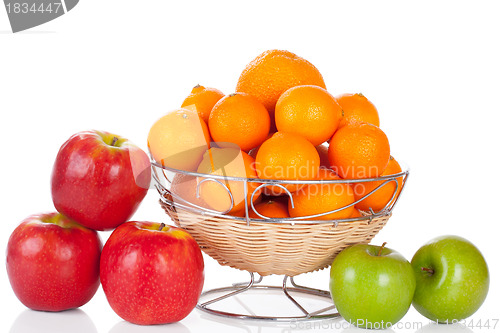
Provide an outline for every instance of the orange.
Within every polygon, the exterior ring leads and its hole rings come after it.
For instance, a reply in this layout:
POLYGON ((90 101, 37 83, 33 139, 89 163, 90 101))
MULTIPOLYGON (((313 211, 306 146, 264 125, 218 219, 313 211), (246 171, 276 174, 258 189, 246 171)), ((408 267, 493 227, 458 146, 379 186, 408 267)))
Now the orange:
POLYGON ((201 197, 197 197, 196 193, 197 189, 197 177, 184 174, 180 173, 176 173, 172 180, 170 191, 171 191, 174 202, 180 204, 189 206, 189 203, 203 208, 209 208, 209 206, 205 203, 201 197))
POLYGON ((254 97, 250 95, 242 93, 235 93, 224 97, 216 103, 211 112, 208 123, 211 135, 215 142, 220 143, 225 143, 225 142, 237 144, 242 150, 247 152, 261 144, 267 138, 270 128, 270 118, 268 113, 264 106, 254 97))
MULTIPOLYGON (((258 204, 254 206, 257 212, 262 215, 266 217, 273 218, 286 218, 290 217, 288 212, 288 208, 286 204, 282 202, 273 200, 269 200, 258 204)), ((257 219, 263 219, 255 213, 251 207, 249 209, 249 217, 257 219)))
POLYGON ((340 176, 344 178, 356 179, 378 177, 385 169, 389 161, 390 155, 390 148, 388 139, 384 132, 378 127, 367 123, 350 123, 340 128, 333 136, 330 142, 329 151, 329 160, 333 170, 340 176))
POLYGON ((275 105, 280 95, 288 89, 295 86, 302 85, 315 85, 326 88, 322 75, 315 66, 308 61, 298 56, 291 52, 282 50, 268 50, 259 55, 247 65, 241 74, 237 83, 236 91, 250 94, 258 98, 270 113, 273 120, 275 105))
POLYGON ((191 171, 195 171, 202 158, 204 152, 209 148, 210 138, 208 128, 206 124, 195 111, 184 109, 177 109, 165 115, 155 122, 151 128, 148 135, 148 147, 153 158, 159 163, 167 167, 182 170, 191 171))
MULTIPOLYGON (((394 181, 390 181, 371 194, 367 198, 356 204, 357 208, 368 212, 371 208, 375 212, 381 211, 390 201, 396 190, 396 184, 394 181)), ((383 179, 381 181, 363 182, 355 184, 354 189, 354 193, 357 201, 384 183, 383 179)), ((381 176, 387 176, 403 172, 398 162, 391 156, 388 164, 386 168, 382 173, 381 176)), ((397 184, 397 192, 394 197, 395 200, 402 188, 402 177, 396 178, 397 184)))
POLYGON ((319 155, 320 159, 320 165, 321 167, 330 168, 330 163, 328 157, 328 145, 324 144, 316 146, 316 149, 319 155))
POLYGON ((213 88, 207 88, 198 84, 192 90, 190 94, 186 97, 181 106, 181 107, 197 111, 201 118, 206 122, 208 122, 209 116, 213 106, 225 95, 217 89, 213 88))
MULTIPOLYGON (((251 149, 248 153, 249 155, 255 159, 258 151, 261 145, 260 145, 256 147, 251 149)), ((270 138, 274 135, 274 133, 270 133, 266 138, 266 140, 270 138)))
POLYGON ((323 88, 311 85, 302 85, 293 87, 285 91, 279 98, 276 104, 275 113, 276 126, 279 131, 293 133, 301 135, 307 139, 315 146, 319 145, 331 138, 338 126, 342 118, 342 110, 334 97, 323 88))
POLYGON ((351 122, 364 122, 372 124, 378 127, 380 124, 379 117, 377 109, 372 102, 367 99, 364 95, 360 93, 354 94, 345 94, 335 97, 338 103, 343 110, 344 116, 339 126, 341 127, 351 122))
MULTIPOLYGON (((258 178, 254 166, 254 159, 244 152, 238 149, 232 148, 210 148, 210 150, 206 151, 200 164, 197 171, 200 173, 229 177, 252 178, 258 178)), ((218 182, 205 179, 212 179, 209 177, 198 177, 201 198, 214 210, 221 212, 226 212, 231 213, 239 211, 245 207, 245 182, 238 180, 216 179, 218 182), (231 195, 233 199, 233 204, 231 207, 231 195)), ((249 204, 253 192, 260 184, 253 182, 248 182, 247 191, 247 204, 249 204)), ((254 195, 254 200, 258 199, 260 194, 260 190, 254 195)))
POLYGON ((363 216, 360 211, 356 208, 353 211, 353 212, 350 217, 350 218, 354 218, 361 217, 363 216))
MULTIPOLYGON (((296 134, 277 132, 260 146, 256 156, 256 168, 259 178, 265 179, 288 180, 304 180, 313 179, 317 176, 320 162, 318 153, 313 145, 306 139, 296 134)), ((284 189, 274 186, 266 187, 271 191, 273 195, 277 195, 285 193, 284 189)), ((298 190, 303 185, 297 184, 288 184, 284 186, 291 192, 298 190)))
POLYGON ((229 215, 237 217, 244 217, 246 216, 246 212, 245 209, 242 209, 234 212, 228 213, 225 215, 229 215))
MULTIPOLYGON (((300 217, 324 213, 350 205, 355 201, 353 190, 350 184, 344 183, 323 184, 313 184, 307 185, 292 194, 294 207, 293 209, 291 200, 288 205, 289 213, 291 217, 300 217)), ((345 219, 351 217, 355 208, 353 205, 336 212, 312 218, 310 219, 317 220, 345 219)), ((341 179, 331 169, 319 168, 318 180, 330 180, 341 179)))

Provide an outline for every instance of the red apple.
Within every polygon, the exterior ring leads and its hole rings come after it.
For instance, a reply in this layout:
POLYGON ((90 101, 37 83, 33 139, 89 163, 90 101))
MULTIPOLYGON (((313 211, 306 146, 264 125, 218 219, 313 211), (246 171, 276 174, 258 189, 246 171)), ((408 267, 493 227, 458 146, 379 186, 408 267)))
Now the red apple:
POLYGON ((143 325, 161 324, 180 321, 188 315, 196 305, 202 291, 204 280, 204 264, 202 254, 198 245, 191 235, 182 229, 151 222, 126 222, 114 230, 108 239, 103 249, 100 266, 101 281, 104 292, 111 307, 122 318, 132 323, 143 325))
POLYGON ((7 248, 7 272, 12 287, 19 300, 26 306, 34 310, 53 311, 60 311, 82 306, 92 298, 99 286, 99 263, 102 244, 96 231, 84 227, 58 213, 48 213, 29 216, 16 228, 10 237, 7 248))
POLYGON ((58 211, 84 226, 97 230, 107 230, 112 229, 128 220, 134 213, 145 196, 149 187, 151 176, 150 161, 146 153, 123 137, 105 132, 95 131, 85 131, 74 134, 63 144, 59 151, 53 168, 51 184, 53 202, 58 211))

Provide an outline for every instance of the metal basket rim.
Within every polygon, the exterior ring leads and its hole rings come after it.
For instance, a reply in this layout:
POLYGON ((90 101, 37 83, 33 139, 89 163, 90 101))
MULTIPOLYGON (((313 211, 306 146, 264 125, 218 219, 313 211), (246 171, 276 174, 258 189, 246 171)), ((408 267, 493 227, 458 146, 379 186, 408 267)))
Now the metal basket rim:
POLYGON ((405 165, 401 167, 402 171, 398 173, 389 175, 369 178, 351 179, 342 179, 310 180, 286 180, 270 179, 254 178, 236 177, 220 175, 201 173, 172 168, 162 165, 155 161, 151 161, 151 165, 164 170, 178 174, 181 174, 189 176, 231 181, 237 181, 266 184, 296 184, 300 185, 323 184, 359 183, 364 182, 381 181, 403 177, 409 174, 410 168, 405 165))
POLYGON ((263 219, 237 216, 224 214, 214 211, 206 210, 202 210, 187 206, 162 197, 159 200, 163 202, 163 204, 172 206, 172 207, 181 209, 192 214, 206 216, 210 218, 217 218, 242 222, 253 223, 261 223, 281 225, 303 225, 326 224, 333 224, 336 226, 343 223, 347 223, 363 221, 371 221, 378 218, 389 217, 393 214, 391 210, 383 210, 379 212, 363 212, 366 214, 359 217, 353 217, 341 219, 317 220, 310 220, 307 216, 300 218, 295 217, 285 218, 265 218, 263 219))
MULTIPOLYGON (((363 197, 348 205, 331 211, 313 215, 305 216, 275 219, 267 217, 261 214, 255 209, 253 200, 256 189, 254 189, 250 199, 250 204, 245 204, 245 215, 241 217, 239 216, 229 215, 233 219, 246 222, 248 226, 252 223, 261 222, 281 224, 311 224, 311 218, 315 218, 342 210, 350 206, 353 206, 382 187, 388 182, 396 182, 396 188, 391 199, 382 210, 375 212, 371 209, 369 211, 365 211, 363 216, 338 219, 315 219, 313 223, 320 224, 333 222, 336 225, 343 222, 351 222, 363 220, 367 220, 371 221, 372 219, 391 215, 394 207, 398 201, 409 175, 409 168, 404 164, 405 168, 399 173, 383 176, 361 179, 339 179, 317 180, 282 180, 253 178, 233 177, 200 173, 170 168, 152 161, 152 166, 160 169, 159 173, 161 174, 169 181, 165 171, 175 174, 182 174, 187 176, 204 178, 203 181, 214 181, 220 184, 225 188, 229 195, 231 200, 231 206, 227 211, 221 212, 203 207, 199 207, 192 203, 185 205, 166 197, 167 193, 175 197, 162 183, 159 179, 158 170, 154 169, 154 176, 155 186, 161 196, 160 200, 166 204, 186 210, 198 215, 227 218, 227 214, 232 208, 234 203, 232 194, 227 185, 218 180, 229 181, 237 181, 257 183, 261 184, 258 188, 270 186, 278 186, 284 188, 291 200, 293 195, 281 184, 319 185, 338 184, 350 184, 362 182, 381 182, 379 186, 363 197), (249 210, 253 210, 261 219, 249 217, 249 210), (399 179, 402 179, 402 188, 398 191, 399 184, 399 179)), ((248 200, 247 194, 245 194, 245 202, 248 200)), ((247 187, 243 186, 246 193, 247 187)), ((179 197, 180 201, 186 200, 179 197)))

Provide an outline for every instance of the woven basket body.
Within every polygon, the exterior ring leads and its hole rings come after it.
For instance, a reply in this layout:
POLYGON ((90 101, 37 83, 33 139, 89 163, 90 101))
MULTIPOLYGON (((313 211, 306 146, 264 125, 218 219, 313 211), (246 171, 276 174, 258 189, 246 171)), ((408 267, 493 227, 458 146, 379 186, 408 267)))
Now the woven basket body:
POLYGON ((293 276, 303 273, 321 269, 328 267, 339 252, 348 246, 358 243, 368 243, 387 222, 389 215, 381 217, 350 222, 301 224, 258 222, 252 222, 248 226, 246 221, 223 217, 202 215, 181 209, 163 201, 159 202, 178 227, 184 228, 195 238, 203 251, 223 265, 260 274, 264 276, 273 274, 293 276))

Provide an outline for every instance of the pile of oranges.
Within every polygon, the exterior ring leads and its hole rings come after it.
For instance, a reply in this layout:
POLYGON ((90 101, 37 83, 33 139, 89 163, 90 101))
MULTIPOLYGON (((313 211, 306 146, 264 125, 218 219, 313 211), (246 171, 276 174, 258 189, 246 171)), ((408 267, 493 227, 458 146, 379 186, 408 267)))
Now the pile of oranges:
POLYGON ((148 147, 154 160, 168 168, 210 175, 226 176, 214 181, 207 181, 206 177, 177 173, 172 181, 171 193, 185 202, 233 216, 244 216, 246 211, 245 203, 249 204, 253 200, 257 213, 248 208, 250 218, 274 218, 305 217, 322 220, 343 219, 361 216, 361 211, 380 211, 397 196, 396 188, 400 191, 402 179, 382 185, 382 181, 359 182, 360 179, 392 175, 401 172, 401 167, 391 155, 388 137, 379 127, 379 116, 376 108, 363 94, 345 94, 334 97, 327 91, 322 75, 315 66, 308 61, 288 51, 270 50, 261 54, 247 65, 240 76, 234 93, 227 95, 216 89, 197 85, 185 99, 180 108, 165 115, 152 126, 148 136, 148 147), (253 179, 315 181, 308 184, 263 184, 255 181, 243 182, 230 177, 253 179), (349 178, 350 182, 321 182, 349 178))

